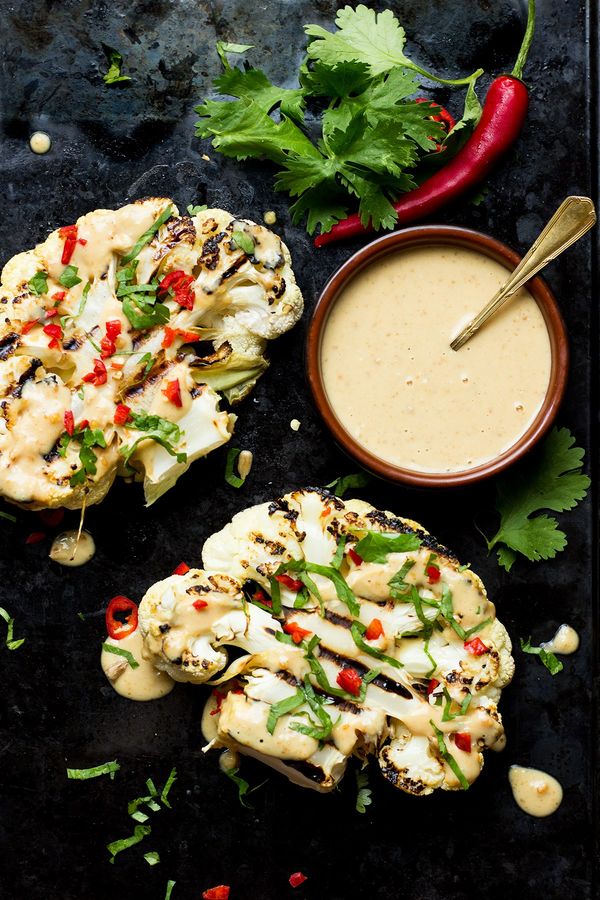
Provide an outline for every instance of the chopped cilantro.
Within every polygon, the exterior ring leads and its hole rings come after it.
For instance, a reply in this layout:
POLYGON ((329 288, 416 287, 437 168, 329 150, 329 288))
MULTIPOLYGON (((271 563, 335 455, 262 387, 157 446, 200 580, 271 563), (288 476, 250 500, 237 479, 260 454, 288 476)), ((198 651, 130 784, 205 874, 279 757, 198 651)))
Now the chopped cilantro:
POLYGON ((67 778, 77 780, 86 780, 91 779, 108 774, 113 781, 115 774, 121 767, 116 760, 114 760, 97 766, 83 769, 67 768, 67 778))
POLYGON ((147 835, 151 833, 151 826, 147 825, 136 825, 132 836, 114 841, 107 845, 107 849, 111 855, 109 862, 113 863, 117 854, 141 842, 147 835))
POLYGON ((563 670, 563 663, 557 658, 555 654, 542 647, 536 647, 531 645, 531 637, 526 640, 520 637, 520 642, 521 650, 526 653, 536 655, 552 675, 556 675, 563 670))
POLYGON ((371 790, 369 787, 368 773, 364 770, 356 770, 356 776, 357 794, 355 807, 357 812, 364 814, 367 806, 371 805, 372 801, 371 794, 371 790))
POLYGON ((265 781, 253 788, 250 788, 249 783, 239 776, 238 773, 239 769, 235 768, 225 770, 226 776, 235 784, 238 789, 238 798, 242 806, 251 809, 253 808, 246 798, 250 794, 256 791, 266 783, 265 781))
POLYGON ((438 747, 440 754, 457 778, 463 790, 467 790, 470 786, 468 781, 455 759, 448 750, 444 738, 443 732, 437 728, 434 722, 430 719, 430 724, 433 729, 437 739, 438 747))
POLYGON ((35 295, 40 295, 47 294, 48 290, 47 280, 48 274, 42 271, 38 271, 28 282, 28 286, 35 295))
POLYGON ((13 639, 14 620, 4 608, 0 607, 0 616, 4 619, 7 624, 7 631, 5 643, 7 648, 12 651, 18 649, 25 642, 25 638, 17 639, 13 639))
POLYGON ((236 230, 232 232, 232 241, 237 247, 248 255, 252 255, 255 248, 255 244, 253 238, 245 232, 240 230, 236 230))
POLYGON ((370 531, 355 546, 355 551, 364 561, 380 563, 385 563, 389 554, 406 552, 417 550, 421 545, 422 541, 415 533, 409 533, 393 534, 370 531))
POLYGON ((348 490, 357 490, 362 488, 369 484, 372 479, 370 475, 365 472, 361 472, 339 477, 325 486, 331 493, 342 499, 348 490))
POLYGON ((61 274, 58 280, 62 286, 68 289, 75 286, 83 281, 78 275, 78 267, 71 265, 67 265, 61 274))
POLYGON ((132 79, 128 76, 122 75, 121 70, 122 70, 123 58, 121 53, 115 49, 103 43, 103 49, 107 59, 109 67, 107 71, 103 76, 104 83, 109 85, 126 82, 132 79))

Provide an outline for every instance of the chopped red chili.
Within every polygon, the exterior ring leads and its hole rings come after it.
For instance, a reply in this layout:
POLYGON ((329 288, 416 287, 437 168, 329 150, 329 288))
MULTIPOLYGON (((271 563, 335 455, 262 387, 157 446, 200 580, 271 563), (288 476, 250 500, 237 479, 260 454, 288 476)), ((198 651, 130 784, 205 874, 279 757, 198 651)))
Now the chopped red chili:
POLYGON ((186 563, 182 561, 174 570, 172 574, 182 576, 186 574, 186 573, 190 571, 190 567, 186 563))
POLYGON ((68 410, 64 413, 63 419, 65 430, 69 436, 72 436, 74 432, 74 415, 72 411, 68 410))
POLYGON ((219 885, 203 892, 202 896, 203 900, 228 900, 230 893, 230 887, 225 885, 219 885))
POLYGON ((276 575, 275 578, 278 582, 286 587, 290 590, 294 592, 299 592, 302 588, 303 584, 301 580, 295 579, 285 573, 280 575, 276 575))
POLYGON ((30 320, 24 323, 21 330, 21 334, 24 335, 26 334, 41 321, 38 317, 37 319, 30 320))
POLYGON ((478 656, 482 655, 489 651, 489 647, 484 644, 479 637, 475 637, 470 640, 464 642, 464 647, 471 655, 478 656))
POLYGON ((352 561, 356 566, 360 566, 364 560, 362 558, 351 546, 348 550, 348 555, 352 561))
POLYGON ((115 411, 114 418, 114 423, 117 425, 125 425, 130 417, 131 411, 130 407, 124 404, 118 404, 115 411))
POLYGON ((207 601, 200 599, 198 599, 192 603, 193 607, 198 611, 199 611, 208 607, 208 605, 209 605, 207 601))
POLYGON ((122 326, 121 322, 118 320, 111 320, 106 322, 106 336, 100 341, 101 351, 101 355, 103 359, 110 357, 116 352, 116 339, 121 334, 122 326))
POLYGON ((51 318, 52 318, 58 315, 58 309, 54 308, 45 311, 45 315, 46 319, 51 318))
POLYGON ((454 733, 454 740, 457 748, 467 753, 470 753, 472 748, 472 741, 470 733, 454 733))
POLYGON ((194 293, 190 286, 194 280, 193 276, 186 274, 183 270, 178 270, 168 274, 159 282, 158 289, 159 296, 163 297, 168 294, 180 305, 189 310, 193 309, 195 297, 194 293))
POLYGON ((101 385, 107 382, 107 372, 106 367, 102 359, 94 359, 94 368, 93 372, 86 374, 82 379, 84 382, 91 383, 95 385, 101 385))
POLYGON ((307 880, 307 876, 306 876, 301 872, 295 872, 289 876, 289 882, 293 889, 299 886, 307 880))
POLYGON ((59 236, 64 239, 64 244, 61 259, 61 263, 65 265, 69 264, 73 255, 77 243, 78 235, 78 230, 76 225, 71 225, 69 226, 64 226, 59 229, 59 236))
POLYGON ((121 640, 133 633, 136 629, 138 625, 138 607, 132 600, 122 595, 119 595, 112 598, 107 607, 105 616, 107 632, 110 637, 116 640, 121 640))
POLYGON ((441 577, 441 573, 439 567, 435 565, 428 565, 425 570, 428 580, 429 584, 435 584, 439 582, 441 577))
POLYGON ((179 380, 175 378, 175 380, 167 382, 165 387, 162 392, 172 404, 181 409, 182 405, 181 390, 179 380))
POLYGON ((182 339, 184 343, 191 343, 199 341, 200 339, 199 335, 193 332, 178 328, 173 329, 168 326, 165 326, 163 340, 161 346, 165 349, 172 345, 177 335, 182 339))
POLYGON ((43 331, 50 339, 48 346, 51 349, 59 349, 60 345, 59 341, 63 338, 63 332, 61 326, 56 324, 51 324, 43 326, 43 331))
POLYGON ((429 682, 427 689, 427 695, 430 696, 440 684, 439 680, 432 678, 429 682))
POLYGON ((381 637, 384 633, 382 622, 378 619, 374 618, 366 629, 365 636, 367 640, 376 640, 381 637))
POLYGON ((251 597, 252 601, 255 601, 261 603, 266 606, 272 608, 272 600, 268 597, 265 594, 262 590, 258 589, 251 597))
POLYGON ((227 694, 226 692, 222 692, 215 688, 212 693, 213 698, 216 700, 216 705, 214 709, 210 711, 210 715, 213 716, 218 714, 221 712, 223 700, 226 698, 227 694))
POLYGON ((62 523, 66 511, 61 507, 56 509, 46 509, 38 511, 38 516, 39 518, 45 526, 52 528, 56 527, 62 523))
POLYGON ((46 534, 40 531, 36 531, 31 533, 26 537, 25 542, 27 544, 36 544, 40 542, 46 538, 46 534))
POLYGON ((52 295, 52 298, 57 306, 62 302, 63 302, 66 296, 67 291, 61 291, 52 295))
POLYGON ((358 672, 353 667, 345 667, 338 673, 336 681, 338 685, 347 692, 355 696, 359 695, 362 683, 362 679, 358 672))
POLYGON ((291 621, 285 623, 283 626, 283 631, 291 636, 294 643, 299 645, 311 632, 300 627, 297 622, 291 621))

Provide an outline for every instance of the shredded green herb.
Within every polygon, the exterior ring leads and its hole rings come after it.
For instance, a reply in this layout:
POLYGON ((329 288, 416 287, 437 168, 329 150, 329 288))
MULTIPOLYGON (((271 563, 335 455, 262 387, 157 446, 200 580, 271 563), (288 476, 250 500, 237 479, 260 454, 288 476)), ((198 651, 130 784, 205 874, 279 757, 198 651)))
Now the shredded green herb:
POLYGON ((225 771, 226 776, 235 784, 238 789, 238 798, 242 806, 252 810, 253 808, 246 798, 252 793, 256 791, 266 783, 266 780, 260 784, 253 788, 250 788, 249 783, 239 776, 238 773, 239 769, 235 768, 226 770, 225 771))
POLYGON ((4 519, 11 522, 16 523, 17 521, 17 517, 4 511, 0 511, 0 518, 4 519))
POLYGON ((149 864, 147 865, 153 866, 160 863, 160 854, 156 851, 150 851, 144 854, 144 860, 149 864))
POLYGON ((371 476, 364 472, 360 472, 344 476, 338 477, 324 487, 339 498, 343 498, 345 494, 348 490, 357 490, 362 488, 369 484, 372 480, 371 476))
POLYGON ((0 607, 0 616, 7 622, 6 647, 12 651, 18 649, 25 642, 25 638, 17 639, 13 639, 14 620, 4 608, 0 607))
POLYGON ((528 654, 537 655, 542 663, 552 675, 556 675, 563 670, 563 663, 557 658, 555 654, 542 647, 536 647, 531 645, 531 636, 526 640, 520 637, 520 642, 521 650, 528 654))
POLYGON ((276 724, 279 718, 294 711, 299 707, 305 703, 305 696, 299 688, 294 694, 271 705, 267 721, 267 731, 272 735, 275 730, 276 724))
POLYGON ((255 248, 255 243, 251 236, 245 232, 238 230, 232 232, 232 241, 237 247, 248 255, 252 255, 255 248))
POLYGON ((78 275, 78 267, 71 265, 67 265, 61 274, 58 280, 61 285, 66 288, 69 289, 81 283, 82 279, 78 275))
POLYGON ((105 44, 102 45, 109 67, 107 71, 103 76, 105 84, 110 85, 118 83, 129 82, 131 78, 122 74, 122 70, 123 58, 121 53, 117 50, 105 44))
POLYGON ((144 413, 136 413, 132 412, 127 424, 130 429, 135 429, 145 433, 129 445, 122 446, 120 452, 127 465, 137 446, 145 440, 152 440, 162 446, 170 455, 175 457, 178 463, 184 463, 187 459, 187 454, 176 450, 174 445, 178 444, 183 434, 177 424, 161 417, 144 413))
POLYGON ((187 206, 187 211, 190 216, 196 215, 204 211, 208 208, 206 204, 202 205, 193 205, 191 204, 187 206))
POLYGON ((351 635, 357 647, 365 653, 372 656, 389 665, 395 668, 403 668, 403 664, 398 660, 393 657, 387 655, 377 648, 366 642, 363 637, 367 629, 365 625, 358 621, 354 621, 351 626, 351 635))
POLYGON ((241 488, 245 482, 246 478, 236 473, 236 464, 241 452, 241 450, 237 448, 230 448, 228 451, 226 461, 225 473, 224 477, 226 482, 234 488, 241 488))
POLYGON ((169 880, 167 883, 166 891, 164 900, 170 900, 173 889, 176 883, 174 880, 169 880))
POLYGON ((171 218, 173 207, 169 204, 157 219, 150 227, 147 231, 143 233, 130 251, 120 259, 122 265, 129 263, 136 258, 143 247, 150 242, 161 226, 167 222, 171 218))
POLYGON ((109 643, 105 642, 102 645, 102 649, 107 652, 120 656, 126 659, 129 665, 133 669, 139 668, 139 663, 135 658, 130 651, 121 648, 109 643))
POLYGON ((109 862, 114 864, 114 860, 117 854, 141 842, 147 835, 151 833, 151 826, 147 825, 136 825, 132 836, 114 841, 107 845, 107 849, 111 855, 109 862))
POLYGON ((28 282, 28 286, 33 293, 38 296, 47 294, 48 290, 47 280, 48 274, 42 271, 38 271, 28 282))
POLYGON ((437 739, 440 754, 457 778, 463 790, 467 790, 470 786, 468 781, 455 759, 448 750, 445 742, 443 733, 436 726, 434 722, 430 719, 430 724, 433 729, 437 739))
POLYGON ((175 781, 177 777, 177 772, 175 767, 173 767, 161 792, 160 798, 160 802, 165 806, 170 809, 171 805, 167 798, 172 786, 175 781))
MULTIPOLYGON (((77 313, 73 315, 66 315, 60 318, 61 327, 64 329, 69 320, 74 320, 80 316, 81 316, 85 309, 89 292, 91 288, 91 283, 88 281, 83 288, 77 313)), ((88 334, 88 339, 99 353, 100 352, 100 348, 96 346, 88 334)))
POLYGON ((72 768, 67 768, 67 778, 77 780, 86 780, 91 779, 105 775, 109 775, 112 781, 114 780, 115 774, 121 767, 116 760, 113 760, 94 767, 82 769, 72 768))
POLYGON ((422 541, 416 534, 408 533, 394 534, 374 532, 368 532, 355 546, 355 551, 364 561, 379 563, 385 563, 389 554, 407 552, 417 550, 421 545, 422 541))

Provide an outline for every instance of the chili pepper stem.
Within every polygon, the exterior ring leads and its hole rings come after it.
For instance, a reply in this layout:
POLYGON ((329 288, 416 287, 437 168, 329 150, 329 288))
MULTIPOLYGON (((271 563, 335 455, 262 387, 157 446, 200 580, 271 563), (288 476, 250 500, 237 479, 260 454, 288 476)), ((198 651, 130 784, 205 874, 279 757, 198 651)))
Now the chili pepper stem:
POLYGON ((522 44, 514 67, 511 74, 516 78, 522 79, 523 70, 527 59, 534 35, 535 28, 536 8, 535 0, 529 0, 528 5, 528 16, 526 29, 522 44))

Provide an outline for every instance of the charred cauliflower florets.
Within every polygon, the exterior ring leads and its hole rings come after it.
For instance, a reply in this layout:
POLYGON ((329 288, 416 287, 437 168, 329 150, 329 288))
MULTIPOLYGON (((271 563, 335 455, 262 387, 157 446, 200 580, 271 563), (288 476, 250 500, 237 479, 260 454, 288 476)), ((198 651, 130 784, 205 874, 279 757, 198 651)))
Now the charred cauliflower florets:
POLYGON ((143 478, 147 503, 155 501, 197 459, 229 440, 236 417, 218 407, 223 395, 231 404, 244 398, 268 364, 264 355, 267 342, 293 327, 304 307, 286 246, 270 230, 215 208, 183 217, 168 198, 152 198, 114 210, 97 210, 79 219, 76 225, 57 230, 34 249, 14 256, 3 269, 0 288, 0 495, 29 509, 63 506, 74 508, 101 501, 118 473, 143 478))
POLYGON ((467 788, 481 772, 484 748, 501 749, 505 739, 496 703, 514 671, 510 640, 478 576, 464 566, 417 523, 377 510, 362 501, 342 501, 324 491, 305 489, 243 511, 203 545, 203 569, 165 579, 149 589, 140 606, 140 625, 147 653, 155 665, 180 680, 217 685, 202 717, 208 748, 226 746, 260 758, 301 784, 329 791, 342 777, 349 757, 376 755, 385 778, 409 794, 424 795, 438 789, 467 788), (226 645, 246 651, 227 667, 226 645))

